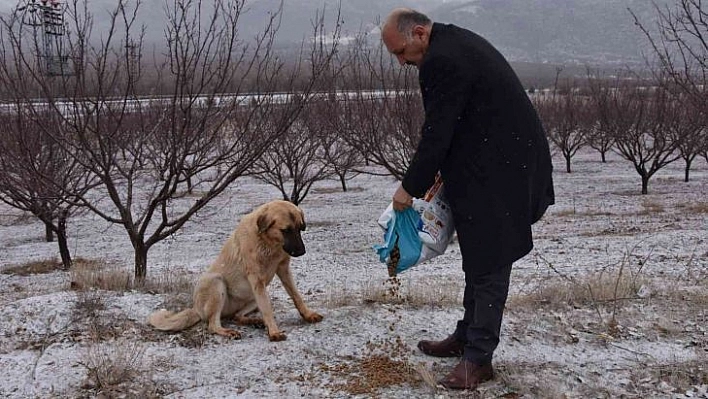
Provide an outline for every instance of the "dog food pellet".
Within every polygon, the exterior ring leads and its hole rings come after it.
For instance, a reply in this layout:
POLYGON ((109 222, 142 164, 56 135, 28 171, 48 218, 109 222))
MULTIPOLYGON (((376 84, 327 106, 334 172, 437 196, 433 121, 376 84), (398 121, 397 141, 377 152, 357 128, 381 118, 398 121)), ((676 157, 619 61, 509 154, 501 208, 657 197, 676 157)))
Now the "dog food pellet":
POLYGON ((398 246, 398 241, 396 241, 393 248, 390 253, 388 262, 387 263, 388 273, 389 277, 395 277, 397 274, 397 267, 400 260, 400 250, 398 246))

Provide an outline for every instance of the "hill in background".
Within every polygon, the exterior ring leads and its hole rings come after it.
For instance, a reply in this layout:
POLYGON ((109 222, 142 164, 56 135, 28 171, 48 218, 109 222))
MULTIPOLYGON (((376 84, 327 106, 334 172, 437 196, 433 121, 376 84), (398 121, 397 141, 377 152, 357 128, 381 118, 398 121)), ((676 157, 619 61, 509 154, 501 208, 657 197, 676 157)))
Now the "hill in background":
MULTIPOLYGON (((639 66, 643 64, 642 51, 647 46, 628 9, 634 11, 642 21, 651 22, 655 16, 654 3, 643 0, 341 0, 341 14, 344 36, 352 36, 361 32, 369 32, 375 41, 378 36, 378 23, 393 8, 403 6, 413 7, 426 13, 435 21, 455 24, 472 30, 482 35, 499 48, 523 76, 540 77, 538 82, 527 82, 538 86, 545 84, 555 76, 555 64, 564 65, 564 76, 582 74, 586 65, 601 67, 639 66)), ((283 52, 298 49, 300 43, 311 36, 313 20, 317 12, 324 10, 330 29, 340 5, 340 0, 289 0, 284 2, 278 35, 277 47, 283 52)), ((245 40, 252 38, 261 30, 272 12, 280 6, 280 0, 251 0, 246 3, 247 12, 239 20, 240 33, 245 40)), ((164 45, 164 1, 143 1, 138 18, 146 27, 145 44, 158 48, 164 45)), ((109 12, 115 5, 115 0, 90 0, 88 4, 94 18, 94 38, 107 29, 109 12)), ((0 13, 5 13, 18 4, 18 0, 0 0, 0 13)), ((658 4, 667 4, 669 0, 660 0, 658 4)))

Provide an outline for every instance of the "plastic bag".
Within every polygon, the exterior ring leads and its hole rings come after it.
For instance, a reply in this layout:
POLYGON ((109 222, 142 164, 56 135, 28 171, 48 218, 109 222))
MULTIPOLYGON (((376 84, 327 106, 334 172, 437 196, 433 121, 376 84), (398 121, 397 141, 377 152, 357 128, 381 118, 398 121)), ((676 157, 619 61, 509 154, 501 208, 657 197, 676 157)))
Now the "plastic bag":
MULTIPOLYGON (((418 263, 422 250, 422 241, 418 235, 418 226, 420 222, 420 215, 412 208, 408 208, 402 211, 394 211, 391 205, 389 206, 381 217, 387 219, 384 236, 384 244, 373 246, 378 254, 381 262, 386 263, 388 267, 388 274, 392 277, 418 263)), ((379 219, 380 225, 383 221, 379 219)))
POLYGON ((421 255, 421 261, 429 259, 435 256, 443 254, 451 241, 455 232, 451 210, 444 194, 443 184, 439 174, 433 185, 426 193, 423 199, 413 199, 413 207, 421 217, 418 227, 420 237, 425 247, 426 253, 421 255))
POLYGON ((394 211, 391 203, 378 219, 378 224, 385 230, 384 237, 384 244, 373 246, 379 255, 380 261, 387 264, 389 276, 393 276, 434 257, 443 254, 453 237, 454 233, 454 225, 450 208, 445 198, 441 179, 438 175, 434 184, 428 191, 423 199, 413 199, 413 206, 400 212, 394 211))

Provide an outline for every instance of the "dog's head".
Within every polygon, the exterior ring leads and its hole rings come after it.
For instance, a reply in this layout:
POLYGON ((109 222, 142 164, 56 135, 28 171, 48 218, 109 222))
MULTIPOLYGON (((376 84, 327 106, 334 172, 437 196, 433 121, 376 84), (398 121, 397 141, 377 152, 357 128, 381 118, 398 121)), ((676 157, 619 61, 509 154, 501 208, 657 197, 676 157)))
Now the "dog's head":
POLYGON ((306 251, 300 232, 305 230, 306 226, 302 210, 290 202, 281 200, 268 203, 261 210, 257 219, 258 234, 266 241, 272 244, 281 244, 284 251, 291 256, 296 257, 303 255, 306 251))

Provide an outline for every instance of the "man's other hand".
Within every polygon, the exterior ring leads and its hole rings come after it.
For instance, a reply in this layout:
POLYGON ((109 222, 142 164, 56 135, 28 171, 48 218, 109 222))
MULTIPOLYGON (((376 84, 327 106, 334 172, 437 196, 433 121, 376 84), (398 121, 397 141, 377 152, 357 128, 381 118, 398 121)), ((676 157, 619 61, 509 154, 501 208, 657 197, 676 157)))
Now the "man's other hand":
POLYGON ((393 209, 397 211, 401 211, 411 206, 412 204, 412 196, 406 192, 407 191, 400 184, 393 196, 393 209))

